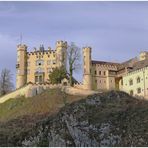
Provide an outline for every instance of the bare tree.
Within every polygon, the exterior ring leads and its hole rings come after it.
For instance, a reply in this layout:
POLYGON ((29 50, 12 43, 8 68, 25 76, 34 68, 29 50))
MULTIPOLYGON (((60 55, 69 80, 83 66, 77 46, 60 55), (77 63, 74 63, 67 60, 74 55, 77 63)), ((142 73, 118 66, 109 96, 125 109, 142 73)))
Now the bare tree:
POLYGON ((2 69, 0 77, 0 95, 4 95, 13 90, 14 86, 12 82, 12 76, 11 71, 5 68, 6 69, 2 69))
POLYGON ((72 42, 68 47, 67 52, 68 67, 69 72, 70 76, 70 84, 72 87, 73 83, 73 72, 81 68, 79 67, 81 66, 80 63, 81 54, 80 53, 80 48, 77 46, 72 42))

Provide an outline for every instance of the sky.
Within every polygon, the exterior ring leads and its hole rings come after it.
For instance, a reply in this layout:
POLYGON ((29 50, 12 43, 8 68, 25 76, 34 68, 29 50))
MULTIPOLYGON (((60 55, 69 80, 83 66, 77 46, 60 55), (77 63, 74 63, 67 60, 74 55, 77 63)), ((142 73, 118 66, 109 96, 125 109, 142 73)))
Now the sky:
MULTIPOLYGON (((75 44, 81 48, 85 46, 92 46, 92 60, 98 60, 116 62, 122 62, 139 55, 140 51, 148 51, 148 2, 127 2, 129 1, 121 2, 102 1, 94 2, 72 2, 68 1, 64 2, 46 2, 33 2, 29 1, 23 2, 2 2, 1 0, 0 5, 0 71, 4 68, 10 69, 13 74, 13 80, 15 83, 16 68, 15 70, 16 58, 16 47, 20 42, 20 33, 23 37, 22 42, 28 46, 28 50, 31 51, 35 47, 39 47, 42 43, 46 49, 49 45, 53 49, 55 49, 55 44, 57 40, 63 40, 69 42, 75 42, 75 44)), ((75 77, 80 81, 82 80, 82 68, 79 72, 75 73, 75 77)))

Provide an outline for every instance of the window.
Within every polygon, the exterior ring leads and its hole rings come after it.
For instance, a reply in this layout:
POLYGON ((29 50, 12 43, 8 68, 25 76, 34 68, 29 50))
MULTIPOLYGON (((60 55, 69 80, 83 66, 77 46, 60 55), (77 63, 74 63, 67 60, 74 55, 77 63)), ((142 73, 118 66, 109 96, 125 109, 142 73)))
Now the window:
POLYGON ((123 78, 121 81, 121 85, 123 85, 123 78))
POLYGON ((140 83, 140 77, 137 78, 137 83, 140 83))
POLYGON ((97 80, 94 81, 97 83, 97 80))
POLYGON ((133 80, 131 79, 130 78, 129 83, 130 86, 133 85, 133 80))
POLYGON ((43 81, 42 76, 39 76, 39 82, 42 83, 43 81))
POLYGON ((36 66, 40 66, 44 64, 44 61, 39 59, 39 60, 36 61, 36 66))
POLYGON ((101 84, 101 79, 100 82, 101 84))
POLYGON ((96 70, 95 69, 95 74, 97 74, 96 70))
POLYGON ((133 96, 133 90, 130 90, 130 95, 133 96))
POLYGON ((106 71, 104 71, 104 75, 106 75, 106 71))
POLYGON ((141 88, 137 88, 137 93, 140 94, 141 92, 141 88))
POLYGON ((38 76, 35 76, 35 82, 38 82, 38 76))
POLYGON ((99 71, 99 75, 101 75, 101 71, 99 71))

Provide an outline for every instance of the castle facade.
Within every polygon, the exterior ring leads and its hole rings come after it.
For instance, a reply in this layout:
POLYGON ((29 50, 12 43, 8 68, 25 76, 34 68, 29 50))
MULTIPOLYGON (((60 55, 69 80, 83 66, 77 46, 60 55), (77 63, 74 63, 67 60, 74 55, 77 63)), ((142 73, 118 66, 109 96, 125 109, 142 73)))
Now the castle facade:
POLYGON ((66 67, 66 56, 67 42, 61 41, 57 41, 55 50, 51 50, 51 49, 49 46, 48 49, 44 49, 43 45, 42 47, 41 45, 39 49, 34 48, 34 51, 32 52, 28 52, 27 50, 27 46, 21 44, 17 46, 17 62, 16 67, 17 71, 16 78, 16 87, 17 89, 25 85, 30 82, 33 83, 49 83, 49 75, 53 70, 54 68, 64 66, 66 67))
POLYGON ((92 50, 91 47, 83 48, 83 61, 84 65, 83 82, 83 88, 85 89, 100 90, 119 90, 124 91, 134 96, 139 96, 143 97, 148 98, 148 52, 145 51, 140 53, 139 57, 136 57, 122 63, 115 63, 103 61, 96 61, 92 60, 91 55, 92 50))
MULTIPOLYGON (((121 63, 117 63, 102 61, 98 61, 92 60, 91 54, 93 49, 90 47, 83 47, 83 81, 82 85, 78 84, 77 88, 89 90, 98 90, 102 91, 107 90, 119 90, 124 91, 134 96, 140 96, 148 98, 148 52, 145 51, 140 53, 139 57, 136 57, 129 60, 121 63)), ((46 49, 42 46, 38 49, 34 48, 34 51, 30 52, 27 51, 27 46, 21 44, 17 46, 17 62, 16 67, 17 71, 16 80, 16 88, 19 88, 31 82, 32 84, 45 83, 50 84, 49 75, 53 70, 54 68, 64 66, 66 67, 67 47, 67 42, 63 41, 57 41, 56 44, 55 50, 51 50, 51 48, 46 49)))

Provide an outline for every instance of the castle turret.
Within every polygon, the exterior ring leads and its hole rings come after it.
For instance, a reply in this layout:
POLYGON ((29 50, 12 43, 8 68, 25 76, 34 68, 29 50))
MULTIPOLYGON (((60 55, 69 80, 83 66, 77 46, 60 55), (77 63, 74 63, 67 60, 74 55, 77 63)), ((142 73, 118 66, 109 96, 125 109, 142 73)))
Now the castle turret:
POLYGON ((92 67, 91 60, 91 47, 84 47, 83 50, 83 63, 84 61, 83 65, 84 69, 83 76, 83 81, 84 89, 88 89, 91 90, 92 88, 92 82, 91 67, 92 67))
POLYGON ((19 44, 17 47, 17 62, 16 67, 17 71, 16 82, 16 87, 17 89, 25 85, 27 81, 27 75, 26 71, 27 67, 27 46, 25 45, 19 44))
POLYGON ((57 41, 56 44, 56 52, 57 60, 57 64, 59 67, 63 65, 64 66, 66 67, 66 61, 67 55, 66 57, 67 53, 66 55, 67 51, 67 42, 61 41, 57 41))

